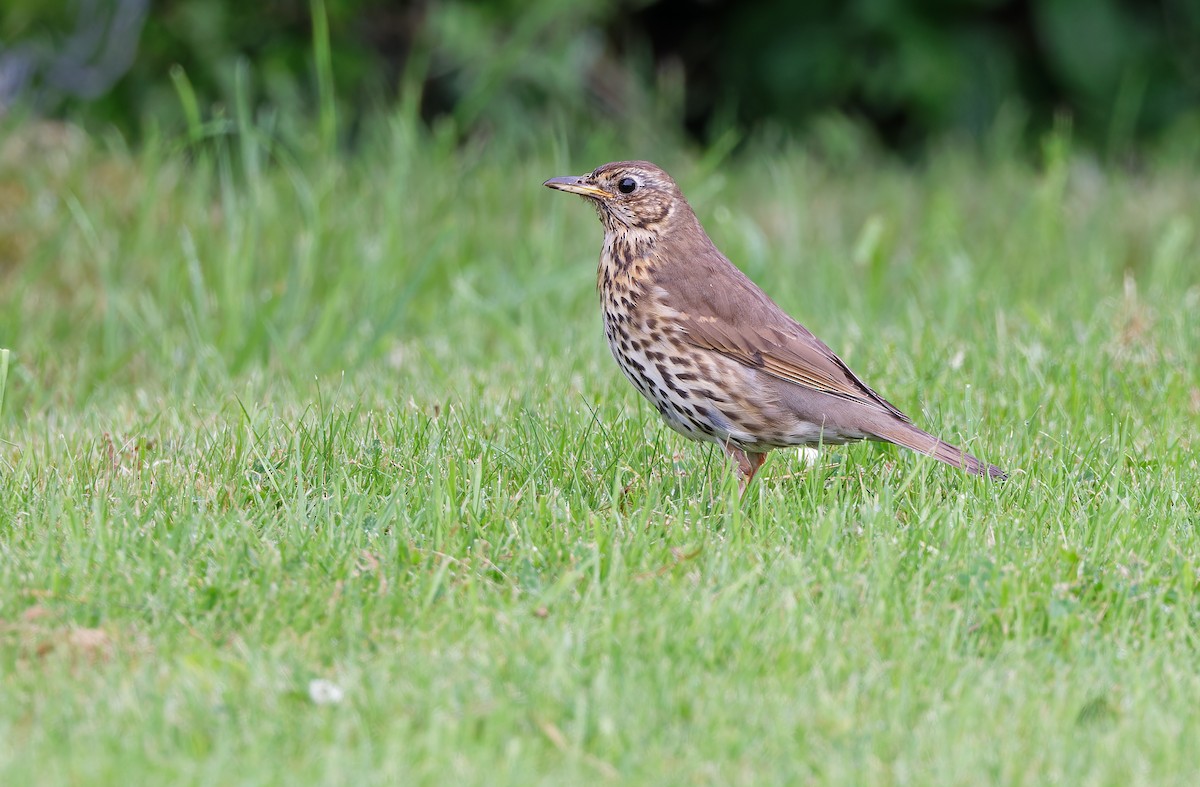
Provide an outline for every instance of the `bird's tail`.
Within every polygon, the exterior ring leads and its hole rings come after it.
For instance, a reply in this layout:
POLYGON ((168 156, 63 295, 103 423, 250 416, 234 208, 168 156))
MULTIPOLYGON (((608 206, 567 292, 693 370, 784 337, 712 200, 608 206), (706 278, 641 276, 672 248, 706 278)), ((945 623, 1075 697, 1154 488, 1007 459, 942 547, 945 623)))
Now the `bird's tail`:
POLYGON ((995 480, 1002 481, 1007 478, 1007 473, 997 466, 983 461, 955 446, 941 440, 908 423, 887 424, 889 425, 875 433, 879 438, 932 457, 946 464, 966 471, 979 476, 986 476, 995 480))

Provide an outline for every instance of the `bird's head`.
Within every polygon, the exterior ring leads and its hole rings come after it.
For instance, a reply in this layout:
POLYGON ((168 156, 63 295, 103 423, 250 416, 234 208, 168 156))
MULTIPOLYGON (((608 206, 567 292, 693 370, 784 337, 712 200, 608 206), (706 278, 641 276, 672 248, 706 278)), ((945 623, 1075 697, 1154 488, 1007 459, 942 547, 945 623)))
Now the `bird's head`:
POLYGON ((687 203, 675 182, 667 173, 652 163, 641 161, 626 161, 606 164, 587 175, 551 178, 543 184, 549 188, 580 195, 593 202, 600 220, 608 231, 622 232, 640 230, 655 235, 663 233, 675 221, 690 213, 687 203))

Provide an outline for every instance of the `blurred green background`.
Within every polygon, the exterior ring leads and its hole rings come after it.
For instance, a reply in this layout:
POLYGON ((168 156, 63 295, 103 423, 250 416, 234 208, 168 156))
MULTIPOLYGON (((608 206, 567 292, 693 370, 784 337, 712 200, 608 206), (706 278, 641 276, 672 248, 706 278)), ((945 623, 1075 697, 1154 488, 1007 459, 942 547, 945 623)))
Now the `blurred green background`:
POLYGON ((215 0, 7 0, 0 8, 0 106, 25 107, 137 138, 151 129, 178 130, 191 120, 221 118, 243 90, 250 107, 273 116, 283 135, 303 136, 301 114, 316 111, 321 90, 314 39, 327 37, 340 144, 353 145, 362 118, 401 99, 416 102, 422 119, 463 136, 506 131, 544 139, 548 120, 560 129, 586 130, 599 125, 676 130, 705 145, 727 133, 771 135, 818 129, 831 118, 848 118, 886 147, 908 153, 946 135, 982 138, 998 130, 1024 143, 1068 117, 1078 138, 1105 155, 1123 155, 1151 142, 1200 138, 1200 3, 1195 0, 780 0, 484 0, 480 1, 272 0, 256 3, 215 0))

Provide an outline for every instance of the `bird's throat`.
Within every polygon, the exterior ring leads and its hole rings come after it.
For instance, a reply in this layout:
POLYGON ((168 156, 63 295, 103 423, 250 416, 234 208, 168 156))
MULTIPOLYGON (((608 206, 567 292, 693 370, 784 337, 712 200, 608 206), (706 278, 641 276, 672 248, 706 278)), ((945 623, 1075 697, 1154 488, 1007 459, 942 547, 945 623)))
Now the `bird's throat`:
POLYGON ((637 263, 653 256, 656 248, 656 234, 645 230, 623 227, 615 231, 606 231, 602 258, 610 261, 614 271, 627 271, 637 263))
POLYGON ((597 285, 602 292, 607 292, 619 283, 621 290, 638 290, 653 271, 656 248, 655 235, 643 230, 623 227, 618 230, 606 231, 604 244, 599 263, 597 285))

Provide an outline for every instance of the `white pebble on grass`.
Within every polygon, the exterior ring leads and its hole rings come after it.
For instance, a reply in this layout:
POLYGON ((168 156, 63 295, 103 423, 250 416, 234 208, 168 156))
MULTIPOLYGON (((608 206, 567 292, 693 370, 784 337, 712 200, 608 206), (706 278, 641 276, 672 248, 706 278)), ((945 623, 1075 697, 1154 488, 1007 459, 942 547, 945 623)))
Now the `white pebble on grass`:
POLYGON ((308 685, 308 693, 312 702, 317 705, 339 704, 344 699, 345 693, 343 688, 329 680, 323 679, 312 679, 308 685))

